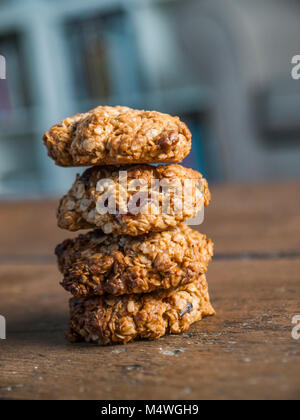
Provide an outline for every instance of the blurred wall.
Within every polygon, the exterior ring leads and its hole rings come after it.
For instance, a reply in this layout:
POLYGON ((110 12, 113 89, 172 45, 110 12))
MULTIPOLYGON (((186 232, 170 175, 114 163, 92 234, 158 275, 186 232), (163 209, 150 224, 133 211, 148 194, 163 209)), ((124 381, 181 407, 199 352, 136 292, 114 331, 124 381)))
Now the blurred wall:
POLYGON ((199 83, 212 86, 214 98, 211 116, 211 125, 216 137, 217 149, 221 156, 224 174, 223 178, 229 181, 269 180, 296 177, 300 177, 300 121, 298 117, 298 111, 300 104, 300 82, 292 80, 291 73, 292 67, 291 60, 300 50, 300 2, 293 0, 204 0, 190 2, 189 7, 181 5, 176 12, 177 17, 175 25, 178 29, 179 39, 186 58, 193 69, 199 83))
POLYGON ((184 164, 202 171, 213 182, 249 182, 300 177, 300 126, 297 112, 300 100, 300 82, 291 79, 291 58, 300 52, 300 6, 297 0, 88 0, 12 0, 0 2, 0 54, 6 57, 7 79, 0 81, 0 197, 40 196, 61 194, 69 188, 78 170, 57 168, 47 157, 41 140, 43 132, 65 117, 101 104, 126 105, 137 108, 154 109, 178 115, 189 125, 193 134, 193 151, 184 164))

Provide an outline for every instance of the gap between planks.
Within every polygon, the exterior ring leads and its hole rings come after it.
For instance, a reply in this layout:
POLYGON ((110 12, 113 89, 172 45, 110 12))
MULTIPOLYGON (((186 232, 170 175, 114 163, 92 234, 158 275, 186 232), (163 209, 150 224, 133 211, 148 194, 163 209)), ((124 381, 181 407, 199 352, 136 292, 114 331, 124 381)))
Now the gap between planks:
MULTIPOLYGON (((241 253, 216 253, 214 257, 214 261, 227 261, 268 260, 295 259, 300 259, 300 252, 272 252, 266 253, 246 252, 241 253)), ((55 257, 50 255, 22 255, 18 256, 12 255, 2 255, 0 258, 0 265, 14 264, 23 265, 47 265, 55 263, 55 257)))

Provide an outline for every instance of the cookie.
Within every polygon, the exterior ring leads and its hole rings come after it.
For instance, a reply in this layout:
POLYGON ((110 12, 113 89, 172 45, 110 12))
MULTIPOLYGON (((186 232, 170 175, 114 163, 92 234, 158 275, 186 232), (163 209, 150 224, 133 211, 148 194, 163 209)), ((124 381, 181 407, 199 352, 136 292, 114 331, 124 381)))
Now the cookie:
POLYGON ((120 297, 105 296, 82 298, 75 297, 70 300, 70 327, 66 336, 70 342, 82 341, 95 343, 99 345, 105 345, 117 343, 127 343, 139 339, 157 339, 169 333, 178 334, 187 330, 192 324, 206 316, 215 314, 210 302, 205 274, 194 282, 170 291, 163 291, 140 295, 127 295, 120 297))
POLYGON ((158 289, 166 289, 175 288, 195 281, 199 276, 207 271, 207 267, 213 256, 213 243, 203 235, 183 224, 173 230, 160 233, 151 233, 138 237, 110 235, 103 235, 102 231, 96 230, 80 236, 75 239, 66 240, 56 248, 56 253, 60 270, 65 275, 61 285, 75 296, 102 295, 106 293, 113 295, 135 294, 148 293, 158 289))
POLYGON ((93 167, 84 172, 82 176, 78 176, 71 190, 61 199, 57 214, 59 228, 75 231, 82 229, 99 228, 106 234, 112 234, 137 236, 151 231, 158 232, 174 228, 180 223, 194 217, 203 209, 203 205, 208 205, 210 200, 210 193, 207 182, 199 172, 175 164, 156 166, 145 165, 111 166, 93 167))
POLYGON ((110 165, 140 163, 168 163, 181 162, 189 153, 191 149, 191 134, 188 128, 179 118, 153 111, 145 111, 135 110, 125 107, 119 107, 100 106, 84 114, 78 114, 64 120, 59 124, 55 125, 44 135, 43 139, 48 151, 49 156, 60 166, 75 166, 110 165))

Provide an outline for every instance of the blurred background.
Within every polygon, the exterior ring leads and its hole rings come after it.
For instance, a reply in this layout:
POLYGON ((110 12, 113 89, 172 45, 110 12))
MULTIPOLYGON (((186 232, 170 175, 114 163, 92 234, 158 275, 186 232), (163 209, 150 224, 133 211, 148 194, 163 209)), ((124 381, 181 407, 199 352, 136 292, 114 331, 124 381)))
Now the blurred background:
POLYGON ((43 132, 64 118, 78 112, 84 112, 100 104, 123 105, 143 109, 154 109, 180 116, 191 128, 193 135, 193 151, 184 164, 202 171, 211 182, 222 183, 264 182, 300 178, 300 81, 291 79, 292 57, 300 53, 300 1, 295 0, 0 0, 0 54, 6 58, 6 80, 0 80, 0 199, 14 198, 54 196, 66 191, 70 186, 78 169, 57 168, 47 156, 41 139, 43 132))

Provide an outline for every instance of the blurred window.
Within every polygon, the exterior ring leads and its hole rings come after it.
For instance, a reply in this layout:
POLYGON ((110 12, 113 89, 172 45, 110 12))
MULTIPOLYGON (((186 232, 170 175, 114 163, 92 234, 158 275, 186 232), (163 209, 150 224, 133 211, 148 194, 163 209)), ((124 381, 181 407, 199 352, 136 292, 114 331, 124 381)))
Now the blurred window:
POLYGON ((101 14, 95 17, 91 17, 68 21, 66 26, 67 40, 70 53, 71 62, 74 85, 74 92, 76 99, 96 101, 103 103, 112 101, 116 98, 121 101, 140 89, 142 82, 137 50, 134 34, 126 13, 122 11, 115 11, 110 13, 101 14))

